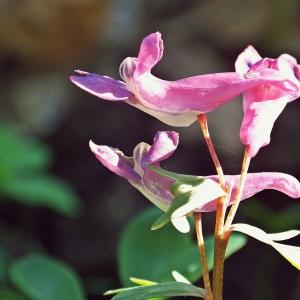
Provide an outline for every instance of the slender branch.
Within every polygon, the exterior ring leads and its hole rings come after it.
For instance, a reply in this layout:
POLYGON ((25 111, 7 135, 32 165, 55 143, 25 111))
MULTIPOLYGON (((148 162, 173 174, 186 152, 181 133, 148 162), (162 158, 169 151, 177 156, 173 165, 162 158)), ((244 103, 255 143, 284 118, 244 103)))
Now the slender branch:
POLYGON ((234 199, 233 204, 228 214, 226 222, 224 228, 225 231, 228 231, 231 225, 237 211, 239 204, 241 200, 246 180, 247 174, 251 160, 251 158, 249 155, 249 149, 247 145, 245 149, 244 155, 241 172, 239 185, 234 199))
POLYGON ((206 292, 206 300, 213 300, 211 287, 209 274, 207 262, 205 247, 202 229, 202 225, 201 214, 200 212, 195 212, 194 214, 195 224, 197 239, 198 247, 200 255, 203 274, 203 277, 204 285, 206 292))

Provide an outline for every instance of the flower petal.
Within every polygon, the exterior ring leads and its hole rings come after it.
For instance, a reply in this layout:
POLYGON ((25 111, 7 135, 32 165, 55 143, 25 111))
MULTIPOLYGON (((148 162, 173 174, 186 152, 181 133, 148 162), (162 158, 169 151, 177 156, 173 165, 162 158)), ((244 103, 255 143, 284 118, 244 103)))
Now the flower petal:
POLYGON ((80 76, 71 76, 70 79, 74 84, 86 91, 94 95, 106 100, 119 101, 125 101, 134 95, 129 91, 127 89, 125 83, 114 79, 109 77, 77 70, 76 72, 80 74, 80 76))
POLYGON ((163 47, 163 42, 161 38, 161 34, 158 32, 151 34, 144 38, 141 44, 140 49, 137 60, 137 75, 147 72, 151 71, 152 67, 157 64, 160 60, 162 58, 164 46, 163 47))
POLYGON ((253 46, 249 45, 238 57, 235 63, 235 66, 236 72, 242 75, 246 74, 253 65, 257 62, 262 59, 262 58, 253 46))
POLYGON ((297 230, 288 230, 290 231, 280 232, 282 233, 269 234, 269 237, 274 241, 281 241, 293 238, 299 235, 299 231, 297 230))
POLYGON ((290 79, 291 80, 299 87, 299 79, 297 72, 299 69, 299 64, 298 66, 297 61, 293 56, 286 54, 281 54, 276 61, 277 67, 278 69, 285 77, 290 79))
POLYGON ((148 199, 164 211, 166 211, 170 205, 174 198, 170 190, 171 187, 174 182, 174 180, 164 176, 162 176, 149 169, 145 169, 145 171, 143 177, 143 185, 146 191, 147 191, 148 199))
POLYGON ((144 156, 143 160, 143 164, 156 164, 170 157, 177 147, 179 142, 179 134, 173 131, 161 131, 156 134, 154 138, 153 143, 147 154, 144 156))
MULTIPOLYGON (((290 232, 286 232, 275 234, 268 234, 262 230, 256 227, 246 224, 234 224, 230 226, 230 230, 240 232, 250 236, 258 240, 271 246, 276 250, 284 257, 293 265, 300 270, 300 247, 297 247, 274 242, 273 237, 280 236, 282 241, 284 236, 290 239, 291 235, 290 232)), ((294 230, 292 236, 294 237, 300 234, 300 231, 294 230)))
POLYGON ((259 57, 254 48, 248 47, 238 58, 236 62, 236 67, 237 71, 243 73, 245 79, 257 79, 262 78, 275 81, 272 84, 266 83, 245 91, 243 97, 244 115, 240 131, 240 136, 242 143, 249 146, 249 153, 251 157, 255 156, 261 147, 270 143, 270 135, 275 121, 285 107, 287 103, 294 100, 300 96, 299 66, 295 58, 287 54, 280 55, 277 59, 259 57), (244 65, 248 63, 248 68, 244 65))
POLYGON ((245 94, 244 99, 244 114, 240 131, 240 138, 242 143, 249 146, 249 154, 252 158, 257 154, 260 148, 269 144, 270 142, 270 137, 271 133, 274 123, 285 107, 288 102, 289 97, 282 97, 276 100, 263 101, 259 102, 255 101, 257 97, 256 91, 250 91, 245 94))
MULTIPOLYGON (((284 173, 272 172, 262 172, 260 173, 248 173, 247 176, 245 185, 242 196, 242 200, 248 199, 259 192, 267 189, 271 189, 279 191, 293 198, 300 198, 300 184, 298 180, 294 177, 290 175, 284 173)), ((234 201, 237 190, 239 185, 240 175, 225 175, 226 183, 232 183, 233 187, 232 191, 229 206, 234 201)), ((203 207, 203 211, 216 211, 216 202, 212 202, 203 207)), ((215 175, 207 177, 218 182, 218 177, 215 175)))
POLYGON ((171 221, 173 225, 179 232, 184 233, 188 233, 190 230, 190 225, 187 219, 187 217, 183 216, 184 217, 176 218, 172 218, 171 221))
POLYGON ((95 155, 98 160, 107 168, 114 173, 130 181, 136 182, 140 181, 140 177, 134 170, 129 158, 125 156, 122 152, 117 149, 112 148, 107 146, 99 146, 90 141, 89 145, 91 150, 95 155))
POLYGON ((136 97, 142 105, 150 109, 172 114, 199 113, 209 112, 215 109, 229 101, 233 98, 250 89, 265 84, 277 84, 278 79, 262 77, 247 79, 241 77, 236 73, 220 73, 196 76, 176 81, 168 81, 162 80, 149 73, 137 78, 133 77, 134 89, 134 93, 136 97))

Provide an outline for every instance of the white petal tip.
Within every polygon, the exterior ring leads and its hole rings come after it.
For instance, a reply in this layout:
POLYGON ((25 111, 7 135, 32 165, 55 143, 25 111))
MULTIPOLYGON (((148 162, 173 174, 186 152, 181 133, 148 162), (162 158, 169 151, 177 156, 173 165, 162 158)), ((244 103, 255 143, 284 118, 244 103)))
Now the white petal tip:
POLYGON ((89 146, 91 150, 93 153, 97 153, 99 146, 96 144, 91 140, 89 142, 89 146))
POLYGON ((188 233, 190 230, 190 226, 188 221, 186 217, 182 217, 182 218, 171 219, 171 221, 174 226, 179 232, 184 233, 188 233))

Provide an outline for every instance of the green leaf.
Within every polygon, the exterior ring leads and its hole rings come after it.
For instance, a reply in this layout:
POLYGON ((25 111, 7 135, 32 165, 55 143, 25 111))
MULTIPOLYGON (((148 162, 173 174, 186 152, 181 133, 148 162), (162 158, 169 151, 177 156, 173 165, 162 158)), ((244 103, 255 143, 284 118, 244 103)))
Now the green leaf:
POLYGON ((172 213, 185 204, 188 203, 189 199, 189 194, 183 194, 185 195, 180 195, 176 197, 175 197, 168 210, 163 214, 155 221, 151 227, 151 230, 156 230, 161 228, 171 221, 172 213))
POLYGON ((11 289, 3 288, 1 288, 0 291, 0 299, 3 300, 28 300, 30 299, 20 293, 11 289))
POLYGON ((22 292, 33 300, 83 300, 84 296, 81 284, 76 274, 65 264, 47 256, 39 254, 31 254, 14 262, 10 269, 10 276, 11 280, 22 292))
POLYGON ((204 290, 193 285, 179 282, 168 282, 145 287, 136 287, 127 290, 118 294, 111 299, 116 300, 136 300, 147 299, 157 297, 166 297, 187 296, 191 296, 201 298, 205 298, 205 292, 204 290))
POLYGON ((8 197, 12 198, 16 201, 23 204, 33 206, 42 206, 54 209, 59 212, 70 216, 74 216, 78 213, 80 202, 70 186, 57 178, 45 175, 42 175, 38 177, 25 177, 15 178, 12 180, 0 181, 0 191, 8 197))
POLYGON ((23 136, 19 134, 13 127, 8 125, 0 124, 0 138, 1 142, 0 153, 1 162, 0 171, 0 176, 1 180, 7 178, 9 178, 14 175, 22 173, 22 174, 26 175, 30 172, 42 170, 48 167, 52 159, 51 154, 47 147, 45 146, 37 140, 30 137, 23 136))
MULTIPOLYGON (((129 277, 135 276, 141 278, 146 278, 152 281, 159 282, 170 281, 174 279, 171 274, 174 269, 179 272, 185 277, 192 282, 197 281, 202 275, 202 273, 197 245, 193 239, 191 234, 182 234, 178 232, 169 224, 158 231, 150 231, 149 226, 160 214, 160 210, 154 207, 151 207, 140 214, 127 225, 121 236, 118 246, 118 260, 119 276, 124 287, 130 285, 129 277)), ((243 235, 233 234, 230 239, 226 254, 228 256, 237 251, 245 245, 246 239, 243 235)), ((209 267, 212 268, 213 262, 213 237, 209 236, 205 241, 209 267)))

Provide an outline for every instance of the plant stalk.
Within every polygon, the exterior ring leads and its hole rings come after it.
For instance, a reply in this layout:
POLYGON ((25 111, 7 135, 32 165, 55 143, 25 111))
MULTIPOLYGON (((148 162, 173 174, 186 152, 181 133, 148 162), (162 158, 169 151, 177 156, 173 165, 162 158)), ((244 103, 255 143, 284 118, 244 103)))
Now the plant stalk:
MULTIPOLYGON (((226 211, 225 200, 226 202, 226 197, 220 197, 217 201, 216 221, 215 226, 214 243, 214 258, 213 281, 213 300, 221 300, 223 292, 223 284, 224 262, 226 249, 229 238, 229 234, 225 239, 223 235, 224 231, 224 222, 226 211)), ((206 114, 199 114, 198 117, 199 124, 206 142, 209 151, 213 161, 219 178, 219 182, 223 189, 226 189, 225 184, 225 179, 223 171, 209 133, 206 114)))
POLYGON ((231 225, 237 211, 239 204, 241 200, 246 180, 247 174, 251 160, 251 158, 249 155, 249 149, 246 145, 244 155, 241 172, 239 185, 232 205, 227 217, 226 222, 224 228, 225 232, 229 231, 231 225))
POLYGON ((213 300, 212 292, 211 287, 209 274, 207 262, 206 254, 203 235, 202 228, 201 212, 194 212, 195 226, 197 238, 197 242, 200 255, 201 262, 203 275, 204 286, 206 291, 206 295, 205 300, 213 300))
POLYGON ((198 121, 204 137, 209 151, 215 166, 218 176, 220 184, 224 189, 225 187, 225 179, 223 171, 219 160, 215 150, 214 146, 212 142, 208 128, 207 119, 206 114, 199 114, 198 117, 198 121))

